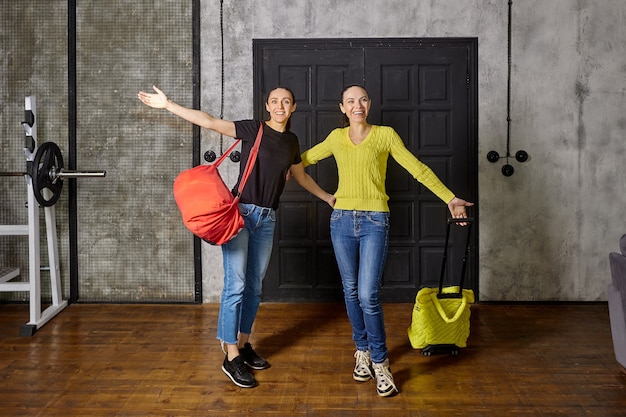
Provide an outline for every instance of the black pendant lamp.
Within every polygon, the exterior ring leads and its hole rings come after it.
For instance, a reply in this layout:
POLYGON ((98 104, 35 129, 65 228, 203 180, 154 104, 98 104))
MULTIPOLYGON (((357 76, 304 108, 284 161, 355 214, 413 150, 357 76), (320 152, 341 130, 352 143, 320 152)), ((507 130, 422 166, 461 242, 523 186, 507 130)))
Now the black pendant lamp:
MULTIPOLYGON (((504 176, 508 177, 512 176, 515 171, 512 165, 510 165, 509 160, 512 156, 510 153, 510 130, 511 118, 510 114, 511 92, 511 31, 512 9, 512 0, 509 0, 508 5, 509 6, 508 13, 508 68, 507 91, 507 134, 506 157, 505 155, 506 162, 502 167, 501 171, 504 176)), ((518 162, 522 163, 528 160, 529 156, 527 152, 523 150, 520 150, 515 153, 515 158, 518 162)), ((501 157, 497 151, 492 150, 487 153, 487 161, 494 163, 498 161, 501 157)))
MULTIPOLYGON (((220 0, 220 21, 221 43, 221 90, 220 113, 220 119, 223 119, 224 111, 224 37, 224 30, 223 7, 223 0, 220 0)), ((217 156, 214 150, 207 150, 204 154, 204 160, 210 163, 216 160, 217 156)), ((240 151, 234 150, 229 156, 230 160, 235 163, 240 162, 240 158, 241 156, 240 151)), ((220 155, 223 154, 224 139, 222 134, 220 134, 220 155)))

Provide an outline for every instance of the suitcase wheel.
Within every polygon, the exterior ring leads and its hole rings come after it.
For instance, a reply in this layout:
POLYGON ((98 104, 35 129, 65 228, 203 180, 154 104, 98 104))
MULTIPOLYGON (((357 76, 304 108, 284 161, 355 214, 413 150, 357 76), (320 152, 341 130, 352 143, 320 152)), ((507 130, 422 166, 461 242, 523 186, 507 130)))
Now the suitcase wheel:
POLYGON ((434 355, 447 354, 451 356, 457 356, 459 352, 459 348, 453 344, 440 344, 438 345, 429 345, 422 349, 422 354, 425 356, 430 356, 434 355))

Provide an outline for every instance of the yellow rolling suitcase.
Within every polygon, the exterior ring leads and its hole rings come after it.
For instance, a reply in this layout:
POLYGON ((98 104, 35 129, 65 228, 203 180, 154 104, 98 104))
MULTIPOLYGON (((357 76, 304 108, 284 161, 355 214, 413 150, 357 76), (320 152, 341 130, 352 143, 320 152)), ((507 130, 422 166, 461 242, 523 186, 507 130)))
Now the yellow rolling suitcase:
POLYGON ((439 284, 439 288, 422 288, 417 293, 412 315, 412 321, 407 331, 410 342, 414 349, 421 349, 423 355, 427 356, 446 353, 452 355, 457 355, 460 348, 466 348, 470 330, 470 306, 474 301, 474 294, 472 290, 462 288, 466 270, 467 259, 469 251, 470 236, 473 219, 460 219, 448 219, 443 257, 439 284), (444 287, 443 283, 444 279, 451 224, 468 223, 466 240, 459 285, 444 287))

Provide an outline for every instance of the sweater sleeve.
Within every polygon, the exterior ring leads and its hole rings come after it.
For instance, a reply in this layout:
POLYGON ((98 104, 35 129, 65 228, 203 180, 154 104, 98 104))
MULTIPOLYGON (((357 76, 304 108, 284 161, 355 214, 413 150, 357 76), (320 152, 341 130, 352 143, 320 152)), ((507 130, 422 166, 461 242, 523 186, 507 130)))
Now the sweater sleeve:
POLYGON ((445 186, 430 167, 418 160, 405 146, 402 140, 394 130, 392 135, 390 135, 390 155, 418 181, 424 185, 446 204, 450 202, 455 197, 454 193, 445 186))
POLYGON ((308 150, 301 154, 302 162, 304 167, 311 165, 317 164, 321 160, 326 158, 332 155, 332 153, 329 144, 329 136, 325 140, 314 146, 308 150))

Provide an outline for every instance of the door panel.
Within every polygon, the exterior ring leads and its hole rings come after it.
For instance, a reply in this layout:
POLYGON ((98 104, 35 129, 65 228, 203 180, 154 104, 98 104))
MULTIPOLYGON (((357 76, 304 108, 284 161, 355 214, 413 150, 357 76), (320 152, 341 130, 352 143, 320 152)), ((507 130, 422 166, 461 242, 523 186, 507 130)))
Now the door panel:
MULTIPOLYGON (((301 299, 311 301, 341 300, 341 283, 330 240, 329 219, 332 208, 311 195, 294 181, 289 181, 281 199, 272 258, 264 286, 265 300, 293 301, 301 299)), ((291 128, 298 136, 302 152, 316 144, 341 122, 341 115, 338 109, 339 96, 344 84, 362 82, 363 53, 359 50, 347 50, 324 44, 314 50, 305 50, 298 44, 292 48, 288 44, 278 48, 266 47, 256 62, 263 62, 263 76, 261 80, 263 95, 276 86, 286 86, 293 90, 298 108, 292 116, 291 128)), ((332 192, 337 189, 337 170, 334 158, 329 158, 307 170, 325 190, 332 192)), ((259 110, 263 103, 256 100, 259 110)))
MULTIPOLYGON (((467 47, 444 46, 440 48, 424 47, 377 48, 365 50, 365 68, 367 88, 373 101, 369 120, 394 127, 410 150, 432 169, 449 188, 459 195, 467 196, 468 184, 459 184, 456 178, 467 178, 467 159, 454 156, 467 154, 467 116, 468 112, 467 47)), ((438 285, 440 264, 436 267, 443 254, 447 208, 437 197, 411 177, 406 170, 390 158, 386 185, 390 200, 391 223, 389 253, 383 278, 382 296, 388 301, 407 301, 406 293, 415 293, 420 287, 438 285)), ((454 262, 461 258, 464 247, 452 244, 448 257, 454 262)), ((448 276, 447 283, 452 285, 455 280, 448 276)))
MULTIPOLYGON (((323 140, 332 129, 341 126, 342 115, 338 108, 339 96, 345 85, 360 83, 367 87, 373 102, 368 120, 372 123, 392 126, 404 140, 406 146, 435 172, 446 185, 460 196, 473 200, 477 194, 475 121, 477 108, 475 77, 476 40, 468 40, 390 40, 383 43, 372 40, 311 40, 255 41, 256 62, 262 63, 262 67, 255 71, 255 90, 264 92, 255 98, 258 118, 263 116, 263 97, 273 86, 284 85, 294 90, 298 107, 292 118, 292 130, 298 135, 302 152, 323 140)), ((281 199, 272 258, 264 286, 264 299, 270 301, 333 301, 342 298, 341 283, 329 236, 330 207, 309 194, 293 181, 288 184, 281 199)), ((439 278, 448 212, 446 205, 390 158, 386 181, 391 215, 390 242, 383 280, 382 296, 384 302, 412 302, 419 287, 436 285, 439 278)), ((336 164, 332 157, 306 169, 326 191, 335 192, 337 184, 336 164)), ((452 284, 457 280, 462 253, 460 228, 453 228, 445 282, 452 284)), ((477 290, 477 256, 472 252, 469 258, 465 287, 477 290)), ((474 232, 473 247, 477 240, 474 232)))

